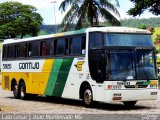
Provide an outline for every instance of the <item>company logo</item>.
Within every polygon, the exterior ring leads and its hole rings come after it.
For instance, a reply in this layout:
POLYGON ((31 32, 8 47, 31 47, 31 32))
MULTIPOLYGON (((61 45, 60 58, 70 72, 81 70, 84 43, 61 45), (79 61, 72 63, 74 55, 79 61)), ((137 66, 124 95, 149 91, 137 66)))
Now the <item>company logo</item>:
POLYGON ((84 63, 84 61, 81 61, 77 62, 77 64, 75 66, 79 72, 80 71, 82 70, 82 66, 84 63))

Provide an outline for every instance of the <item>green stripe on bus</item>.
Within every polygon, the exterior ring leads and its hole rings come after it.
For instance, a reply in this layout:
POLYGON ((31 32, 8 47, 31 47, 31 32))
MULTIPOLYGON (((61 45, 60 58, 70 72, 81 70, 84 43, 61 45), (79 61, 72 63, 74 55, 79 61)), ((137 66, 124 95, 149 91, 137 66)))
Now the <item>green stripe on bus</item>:
POLYGON ((49 78, 45 92, 45 96, 46 95, 52 96, 54 87, 55 87, 59 72, 60 72, 60 70, 63 59, 55 59, 53 66, 52 64, 52 69, 51 69, 49 78))
POLYGON ((146 81, 148 82, 144 82, 143 85, 148 85, 152 82, 150 81, 146 81))
POLYGON ((73 61, 73 57, 72 59, 63 59, 63 60, 60 70, 56 84, 53 91, 53 96, 58 96, 58 97, 62 96, 63 91, 67 80, 70 69, 73 61))

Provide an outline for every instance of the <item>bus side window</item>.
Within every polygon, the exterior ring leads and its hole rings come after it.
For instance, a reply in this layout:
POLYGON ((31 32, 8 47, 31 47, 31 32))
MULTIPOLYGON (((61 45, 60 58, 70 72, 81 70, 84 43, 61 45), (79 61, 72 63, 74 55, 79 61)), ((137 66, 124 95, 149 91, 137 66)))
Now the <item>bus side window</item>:
POLYGON ((31 50, 32 46, 30 42, 28 45, 28 57, 32 57, 33 55, 32 48, 31 50))
POLYGON ((15 46, 13 45, 9 45, 7 48, 7 57, 10 58, 14 58, 15 56, 15 46))
POLYGON ((7 58, 7 46, 3 46, 3 59, 7 58))
POLYGON ((17 57, 21 58, 25 58, 26 56, 27 51, 26 53, 27 49, 27 48, 25 43, 20 43, 22 44, 18 44, 17 47, 17 57))
POLYGON ((33 42, 28 44, 28 57, 38 57, 39 55, 39 42, 37 41, 33 41, 33 42))
POLYGON ((78 55, 85 54, 85 49, 86 45, 85 41, 86 43, 85 36, 73 36, 75 37, 71 37, 70 42, 70 54, 73 55, 78 55))
POLYGON ((46 41, 42 41, 41 44, 40 51, 41 49, 40 54, 40 56, 46 56, 47 54, 47 46, 48 48, 47 43, 46 41))
POLYGON ((80 36, 76 36, 71 38, 70 51, 71 55, 77 55, 81 54, 82 50, 81 52, 82 48, 82 38, 80 36))
POLYGON ((70 52, 70 47, 69 49, 70 43, 70 42, 69 38, 65 38, 65 53, 67 56, 70 52))
POLYGON ((82 36, 82 54, 85 54, 86 50, 86 37, 84 36, 82 36))
POLYGON ((54 41, 55 50, 55 54, 58 55, 65 55, 65 39, 64 38, 60 38, 60 39, 54 41))
POLYGON ((50 48, 49 53, 52 57, 54 54, 55 49, 54 44, 54 40, 51 40, 50 43, 50 48))
POLYGON ((89 47, 90 49, 94 48, 98 48, 103 46, 103 34, 99 32, 95 33, 90 33, 89 36, 89 47))

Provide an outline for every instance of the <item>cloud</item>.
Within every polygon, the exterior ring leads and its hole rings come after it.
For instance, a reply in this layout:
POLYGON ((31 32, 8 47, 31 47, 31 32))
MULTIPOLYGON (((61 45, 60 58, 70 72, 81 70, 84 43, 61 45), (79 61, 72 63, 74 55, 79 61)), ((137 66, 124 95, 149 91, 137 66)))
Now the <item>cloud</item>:
POLYGON ((132 17, 130 16, 122 9, 118 9, 119 13, 120 13, 120 17, 118 18, 119 20, 122 19, 128 19, 132 17))

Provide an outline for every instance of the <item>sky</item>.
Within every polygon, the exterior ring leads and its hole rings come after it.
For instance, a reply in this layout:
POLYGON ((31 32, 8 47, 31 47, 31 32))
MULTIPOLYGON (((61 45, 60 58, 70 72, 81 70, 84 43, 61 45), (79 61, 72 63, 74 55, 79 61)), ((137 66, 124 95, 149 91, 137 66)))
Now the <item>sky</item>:
MULTIPOLYGON (((22 2, 20 3, 31 5, 37 8, 37 12, 40 13, 43 19, 43 24, 60 24, 65 14, 61 11, 59 9, 60 3, 64 0, 0 0, 0 3, 9 1, 13 1, 22 2)), ((117 8, 120 14, 120 18, 117 19, 125 19, 132 18, 131 16, 127 15, 126 11, 127 12, 131 7, 133 7, 132 1, 131 3, 130 0, 119 0, 120 6, 121 7, 117 8)), ((157 17, 155 16, 150 13, 146 11, 146 12, 139 17, 135 17, 138 18, 144 18, 157 17)), ((114 4, 114 0, 110 0, 113 1, 114 4)))

